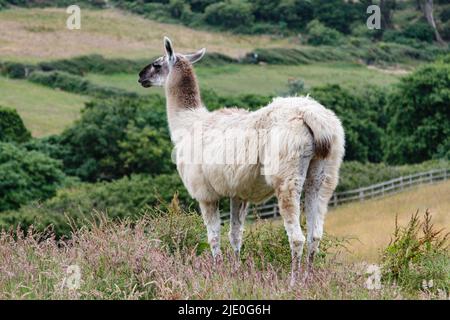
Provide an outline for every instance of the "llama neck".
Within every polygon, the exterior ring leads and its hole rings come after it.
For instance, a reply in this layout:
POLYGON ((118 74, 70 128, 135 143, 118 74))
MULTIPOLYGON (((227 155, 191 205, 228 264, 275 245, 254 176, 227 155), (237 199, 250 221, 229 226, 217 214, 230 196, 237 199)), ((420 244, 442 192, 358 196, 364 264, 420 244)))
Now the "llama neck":
POLYGON ((173 129, 183 122, 178 120, 183 118, 183 114, 199 109, 204 109, 201 100, 199 86, 193 69, 189 62, 179 57, 169 75, 166 84, 166 99, 169 127, 173 129))

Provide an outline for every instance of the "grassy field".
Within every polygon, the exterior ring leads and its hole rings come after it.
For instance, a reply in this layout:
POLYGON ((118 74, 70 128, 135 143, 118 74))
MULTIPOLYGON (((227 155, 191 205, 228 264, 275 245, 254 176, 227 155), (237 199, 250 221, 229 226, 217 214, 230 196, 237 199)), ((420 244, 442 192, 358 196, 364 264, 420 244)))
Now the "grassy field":
MULTIPOLYGON (((222 32, 210 32, 190 29, 180 25, 165 24, 145 19, 139 16, 117 10, 82 10, 82 29, 70 31, 64 26, 67 15, 63 9, 50 8, 44 9, 15 9, 0 11, 0 60, 9 60, 32 63, 95 53, 109 57, 136 58, 153 57, 163 53, 162 38, 165 34, 171 37, 177 51, 186 52, 206 46, 209 52, 219 52, 236 57, 241 56, 255 48, 284 47, 299 46, 298 39, 291 38, 281 39, 265 36, 245 36, 222 32)), ((197 71, 201 87, 213 89, 222 95, 236 95, 250 93, 266 95, 283 93, 287 90, 288 79, 294 78, 304 80, 307 88, 335 82, 349 88, 361 86, 378 85, 385 86, 396 82, 401 75, 356 64, 335 62, 290 66, 258 65, 225 65, 214 67, 198 65, 197 71)), ((2 78, 0 82, 0 104, 17 109, 28 127, 37 137, 59 132, 79 116, 78 112, 87 98, 37 86, 24 81, 13 81, 2 78)), ((141 94, 162 93, 162 89, 145 90, 137 84, 138 69, 135 74, 122 74, 108 75, 88 74, 87 79, 97 84, 125 89, 141 94)))
POLYGON ((360 203, 353 203, 339 207, 330 211, 329 215, 327 216, 325 228, 326 232, 332 235, 342 237, 354 237, 349 246, 351 252, 347 256, 350 260, 357 261, 368 261, 375 262, 379 257, 379 250, 388 244, 395 224, 395 215, 398 214, 398 220, 400 225, 405 225, 413 213, 419 210, 422 215, 429 208, 433 216, 434 224, 440 228, 446 228, 449 232, 450 220, 450 180, 432 185, 417 187, 406 192, 378 199, 371 200, 360 203))
POLYGON ((11 9, 0 12, 0 58, 24 61, 34 61, 64 58, 93 53, 97 53, 110 57, 122 57, 133 58, 152 57, 161 53, 162 47, 162 39, 164 35, 170 36, 175 45, 175 49, 182 52, 202 48, 207 44, 209 52, 219 52, 236 57, 243 55, 250 50, 256 47, 289 47, 295 45, 294 40, 284 39, 277 39, 267 36, 249 36, 233 35, 229 33, 215 33, 190 29, 180 25, 166 24, 144 19, 138 16, 116 10, 92 10, 82 9, 81 30, 67 30, 66 25, 66 20, 68 16, 63 9, 47 8, 49 9, 11 9))
MULTIPOLYGON (((288 66, 260 65, 226 65, 214 67, 202 67, 200 63, 196 68, 201 88, 210 88, 222 95, 235 95, 249 93, 265 95, 272 94, 278 94, 287 90, 288 79, 303 79, 308 88, 326 84, 339 84, 347 88, 370 86, 387 86, 398 81, 400 75, 378 71, 358 64, 342 63, 319 63, 321 64, 288 66)), ((121 74, 109 75, 89 74, 86 78, 95 83, 106 86, 111 86, 143 94, 158 92, 162 94, 162 90, 154 88, 150 90, 143 89, 137 82, 137 74, 121 74)))
POLYGON ((80 114, 79 112, 89 98, 81 96, 51 89, 22 80, 13 80, 0 77, 0 105, 16 109, 22 117, 27 128, 32 132, 33 136, 39 137, 59 133, 66 127, 72 123, 80 114))

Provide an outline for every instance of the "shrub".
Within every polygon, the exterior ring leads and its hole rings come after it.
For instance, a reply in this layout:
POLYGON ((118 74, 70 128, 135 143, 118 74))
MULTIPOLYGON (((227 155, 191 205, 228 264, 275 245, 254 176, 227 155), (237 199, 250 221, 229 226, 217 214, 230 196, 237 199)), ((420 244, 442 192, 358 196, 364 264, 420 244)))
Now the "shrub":
POLYGON ((333 29, 328 28, 317 20, 312 20, 306 27, 308 35, 308 43, 312 45, 337 45, 341 41, 341 37, 339 32, 333 29))
POLYGON ((270 64, 297 65, 295 64, 306 64, 314 62, 318 62, 340 60, 348 60, 350 56, 346 52, 332 48, 328 48, 325 50, 321 48, 305 48, 301 49, 289 48, 279 48, 261 49, 259 48, 246 55, 244 62, 249 63, 257 63, 262 62, 270 64))
POLYGON ((449 106, 450 96, 450 63, 438 62, 420 67, 412 74, 403 78, 390 98, 387 108, 387 114, 390 120, 385 141, 385 147, 386 151, 385 160, 390 163, 397 164, 422 162, 432 158, 446 145, 450 134, 450 110, 449 106))
POLYGON ((17 79, 22 79, 26 78, 35 70, 34 66, 21 63, 11 62, 4 62, 0 63, 0 74, 2 74, 10 78, 17 79))
MULTIPOLYGON (((269 265, 274 268, 289 271, 291 267, 291 252, 288 238, 283 224, 278 221, 258 220, 249 226, 246 230, 242 244, 242 258, 244 261, 249 260, 254 262, 259 269, 266 269, 269 265)), ((341 239, 325 234, 320 244, 320 247, 315 260, 315 265, 322 265, 330 255, 346 249, 349 239, 341 239)), ((305 244, 303 255, 306 257, 307 253, 307 247, 305 244)), ((302 220, 302 227, 305 231, 305 224, 302 220)), ((305 261, 302 263, 306 263, 306 258, 304 258, 305 261)))
POLYGON ((138 97, 136 93, 128 92, 122 89, 109 87, 98 86, 81 77, 64 72, 56 71, 47 72, 35 71, 30 75, 29 80, 32 82, 47 86, 53 88, 75 93, 88 95, 100 98, 110 98, 114 96, 138 97))
POLYGON ((96 101, 88 103, 82 113, 81 119, 62 133, 60 143, 64 151, 63 159, 65 170, 71 175, 75 175, 86 181, 107 180, 115 179, 133 173, 149 173, 153 174, 166 173, 172 170, 173 166, 171 162, 171 145, 167 128, 165 107, 161 96, 154 95, 146 98, 119 98, 108 100, 96 101))
POLYGON ((89 55, 47 62, 42 62, 37 65, 38 69, 46 72, 51 71, 61 71, 81 76, 90 73, 112 74, 117 73, 136 73, 149 61, 139 60, 130 60, 119 58, 105 58, 101 55, 93 54, 94 55, 89 55))
POLYGON ((450 38, 450 20, 446 22, 442 25, 442 30, 441 35, 445 40, 449 40, 450 38))
POLYGON ((403 30, 402 35, 407 38, 410 38, 430 43, 434 41, 434 31, 431 26, 430 26, 425 22, 418 22, 408 26, 403 30))
POLYGON ((318 20, 327 27, 337 30, 342 33, 347 34, 351 33, 351 27, 352 23, 360 22, 361 24, 367 20, 366 11, 368 4, 363 1, 353 2, 354 1, 334 0, 313 0, 314 18, 318 20))
POLYGON ((13 144, 9 143, 0 143, 0 176, 2 177, 0 181, 0 211, 19 208, 22 205, 33 200, 44 200, 51 197, 56 194, 56 190, 64 181, 65 177, 61 170, 61 166, 60 162, 50 158, 41 153, 34 151, 28 151, 13 144))
POLYGON ((437 292, 440 290, 447 294, 450 292, 450 284, 448 280, 450 276, 450 256, 448 250, 448 238, 449 234, 444 234, 442 230, 436 230, 432 223, 432 217, 429 211, 427 210, 422 221, 420 220, 418 212, 412 216, 406 227, 400 227, 396 220, 396 227, 390 243, 383 251, 382 260, 382 275, 386 282, 394 282, 407 291, 425 290, 433 292, 437 292))
POLYGON ((16 110, 2 107, 0 105, 0 142, 13 142, 22 143, 27 141, 31 138, 31 134, 26 128, 22 120, 16 110))
POLYGON ((185 211, 180 205, 177 194, 170 203, 162 208, 156 208, 150 209, 147 216, 149 220, 150 231, 160 240, 165 248, 172 254, 185 254, 195 250, 198 255, 209 249, 209 245, 207 241, 206 232, 202 217, 196 211, 185 211))
POLYGON ((205 20, 208 24, 234 29, 238 31, 249 26, 253 23, 254 17, 252 13, 252 8, 251 4, 245 1, 229 0, 225 1, 219 2, 210 5, 206 7, 204 12, 205 20))
POLYGON ((444 7, 439 16, 440 18, 443 23, 450 21, 450 7, 444 7))
POLYGON ((22 207, 16 211, 3 212, 0 216, 0 227, 7 228, 11 227, 15 228, 19 226, 24 230, 33 225, 35 230, 42 231, 51 225, 54 232, 58 237, 70 236, 71 228, 70 222, 75 226, 81 227, 86 224, 86 218, 92 217, 93 212, 101 212, 113 220, 128 218, 134 221, 147 212, 160 212, 163 208, 165 211, 176 193, 180 201, 179 207, 186 210, 195 204, 188 194, 177 174, 154 176, 146 175, 134 175, 111 182, 101 182, 94 184, 83 183, 60 189, 55 196, 39 204, 30 204, 22 207))

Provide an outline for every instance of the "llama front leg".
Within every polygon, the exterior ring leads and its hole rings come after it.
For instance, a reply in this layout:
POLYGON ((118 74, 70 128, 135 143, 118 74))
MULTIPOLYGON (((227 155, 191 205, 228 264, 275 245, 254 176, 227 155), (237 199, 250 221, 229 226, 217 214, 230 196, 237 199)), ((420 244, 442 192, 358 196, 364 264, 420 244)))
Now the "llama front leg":
POLYGON ((229 237, 230 243, 235 253, 237 260, 240 256, 240 251, 242 243, 242 239, 244 228, 245 219, 247 214, 248 204, 247 202, 243 201, 238 198, 231 198, 230 201, 231 212, 230 227, 229 237))
POLYGON ((207 229, 207 233, 208 241, 209 242, 213 257, 215 259, 221 254, 220 243, 220 234, 221 224, 220 215, 218 209, 218 202, 210 202, 200 201, 200 207, 203 219, 207 229))

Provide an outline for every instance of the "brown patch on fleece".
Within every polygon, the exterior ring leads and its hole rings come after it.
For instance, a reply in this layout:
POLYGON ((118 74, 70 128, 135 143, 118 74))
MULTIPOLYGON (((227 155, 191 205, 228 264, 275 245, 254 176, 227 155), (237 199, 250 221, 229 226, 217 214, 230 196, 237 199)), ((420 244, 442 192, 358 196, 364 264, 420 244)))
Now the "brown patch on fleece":
POLYGON ((177 56, 177 60, 172 68, 174 69, 170 73, 167 84, 168 94, 171 100, 170 107, 174 107, 178 109, 193 109, 202 107, 199 87, 197 79, 191 63, 188 60, 181 56, 177 56))

